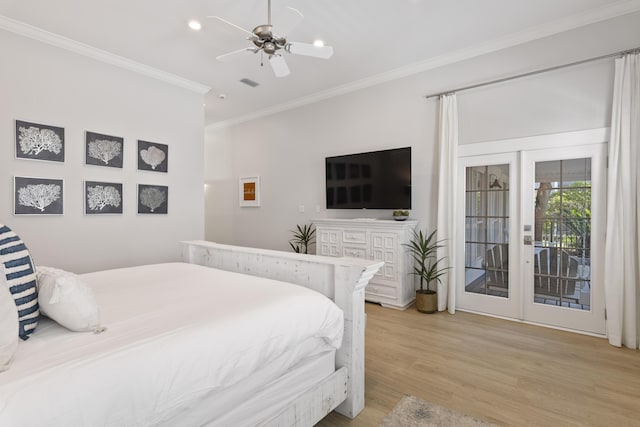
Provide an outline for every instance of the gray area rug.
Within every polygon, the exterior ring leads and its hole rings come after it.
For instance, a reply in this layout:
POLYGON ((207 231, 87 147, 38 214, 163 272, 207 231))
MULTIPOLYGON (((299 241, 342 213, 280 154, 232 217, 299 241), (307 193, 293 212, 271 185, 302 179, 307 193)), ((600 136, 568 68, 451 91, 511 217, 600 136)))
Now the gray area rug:
POLYGON ((379 427, 487 427, 496 425, 477 419, 432 403, 427 402, 414 396, 405 396, 384 419, 379 427))

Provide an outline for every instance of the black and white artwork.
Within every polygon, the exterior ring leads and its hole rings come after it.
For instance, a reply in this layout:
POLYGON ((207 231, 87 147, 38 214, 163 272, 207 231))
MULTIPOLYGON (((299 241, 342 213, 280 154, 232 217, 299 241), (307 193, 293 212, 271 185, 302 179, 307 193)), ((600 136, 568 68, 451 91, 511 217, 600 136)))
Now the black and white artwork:
POLYGON ((53 126, 16 120, 15 123, 15 134, 16 158, 64 162, 65 152, 64 128, 53 126))
POLYGON ((138 170, 146 170, 160 172, 168 172, 168 145, 138 140, 138 170))
POLYGON ((139 184, 138 187, 138 214, 168 214, 168 186, 149 185, 139 184))
POLYGON ((89 165, 96 165, 108 167, 123 168, 123 148, 124 138, 86 131, 85 136, 85 163, 89 165))
POLYGON ((91 181, 85 181, 85 214, 89 215, 100 214, 123 214, 123 183, 115 183, 91 181))
POLYGON ((14 215, 63 215, 63 195, 64 183, 62 179, 54 179, 23 177, 14 177, 14 215))

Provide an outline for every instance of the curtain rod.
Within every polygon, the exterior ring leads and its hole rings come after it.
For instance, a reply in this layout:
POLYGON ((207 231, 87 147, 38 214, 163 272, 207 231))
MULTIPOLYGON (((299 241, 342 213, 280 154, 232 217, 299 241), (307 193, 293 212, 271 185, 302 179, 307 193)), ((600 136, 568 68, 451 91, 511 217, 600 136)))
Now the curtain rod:
POLYGON ((479 83, 459 88, 431 94, 425 96, 426 99, 437 97, 444 95, 472 89, 484 86, 491 85, 508 81, 557 70, 568 67, 579 65, 586 63, 605 59, 618 56, 622 56, 626 54, 640 52, 640 46, 632 49, 621 51, 587 59, 574 62, 537 70, 493 80, 487 82, 479 83))

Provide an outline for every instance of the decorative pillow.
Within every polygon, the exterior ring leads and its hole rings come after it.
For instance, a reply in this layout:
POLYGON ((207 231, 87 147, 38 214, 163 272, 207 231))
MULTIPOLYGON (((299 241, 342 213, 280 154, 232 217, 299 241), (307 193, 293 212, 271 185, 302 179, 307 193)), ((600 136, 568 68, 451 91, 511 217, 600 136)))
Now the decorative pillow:
POLYGON ((0 372, 7 370, 17 347, 19 339, 18 333, 19 327, 17 308, 6 283, 4 268, 0 263, 0 372))
POLYGON ((38 266, 37 269, 39 306, 42 313, 66 328, 78 332, 88 331, 99 332, 103 330, 100 326, 98 307, 92 289, 75 274, 51 267, 38 266))
POLYGON ((39 312, 36 283, 36 277, 32 260, 27 248, 20 238, 6 225, 0 224, 0 263, 4 265, 4 271, 7 284, 17 307, 19 322, 19 337, 24 340, 28 339, 38 325, 39 312))

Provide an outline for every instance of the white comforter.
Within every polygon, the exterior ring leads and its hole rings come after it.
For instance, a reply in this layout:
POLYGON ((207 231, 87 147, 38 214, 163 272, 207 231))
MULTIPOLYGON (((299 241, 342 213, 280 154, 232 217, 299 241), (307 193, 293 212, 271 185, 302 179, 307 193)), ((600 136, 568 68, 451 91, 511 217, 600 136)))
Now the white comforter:
POLYGON ((105 271, 80 276, 93 287, 101 312, 102 323, 108 330, 100 334, 71 332, 50 321, 44 321, 29 340, 20 344, 10 370, 0 374, 0 426, 144 426, 158 424, 171 417, 177 409, 194 403, 201 396, 238 383, 269 363, 285 359, 290 366, 328 345, 339 348, 343 332, 343 318, 341 310, 323 295, 295 285, 183 263, 171 263, 105 271))

